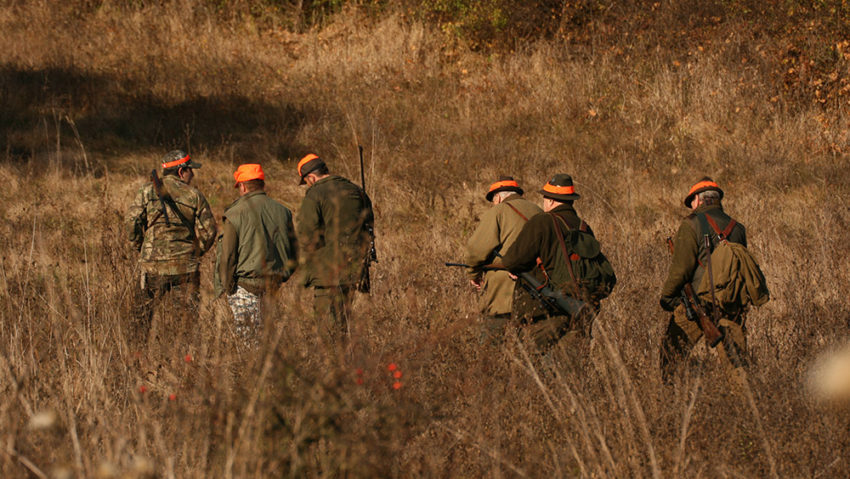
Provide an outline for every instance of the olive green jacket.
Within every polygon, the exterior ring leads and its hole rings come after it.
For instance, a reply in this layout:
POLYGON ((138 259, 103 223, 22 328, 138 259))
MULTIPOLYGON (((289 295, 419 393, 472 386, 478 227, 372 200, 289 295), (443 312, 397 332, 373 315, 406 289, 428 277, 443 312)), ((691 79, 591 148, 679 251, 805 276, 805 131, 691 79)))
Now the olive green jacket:
POLYGON ((305 287, 329 287, 358 284, 365 266, 371 244, 374 219, 371 200, 361 188, 342 177, 331 175, 318 181, 308 189, 299 209, 297 229, 302 264, 304 272, 301 282, 305 287))
MULTIPOLYGON (((674 252, 667 278, 662 288, 660 304, 665 310, 672 311, 680 301, 681 290, 689 281, 696 292, 703 275, 705 263, 707 256, 703 235, 708 233, 712 241, 712 250, 717 241, 716 235, 705 219, 705 215, 711 216, 722 231, 727 227, 731 219, 723 210, 721 205, 705 205, 698 208, 682 221, 674 239, 674 252)), ((747 246, 746 231, 744 226, 739 223, 734 226, 727 239, 730 242, 737 243, 747 246)))
MULTIPOLYGON (((497 205, 487 210, 482 216, 478 226, 468 242, 466 252, 466 263, 473 267, 468 271, 471 278, 477 278, 481 273, 478 267, 491 263, 496 253, 503 255, 514 242, 528 219, 543 211, 538 206, 514 193, 497 205)), ((506 271, 489 271, 484 273, 480 306, 483 313, 490 316, 511 313, 515 283, 506 271)))
MULTIPOLYGON (((549 277, 549 281, 553 287, 568 295, 573 295, 571 268, 568 258, 564 257, 561 245, 556 232, 552 214, 556 214, 564 220, 571 230, 577 230, 581 228, 582 222, 572 205, 562 204, 546 213, 541 213, 531 218, 524 227, 513 244, 503 256, 502 265, 509 271, 515 274, 532 271, 538 279, 545 280, 543 274, 537 266, 537 259, 540 258, 542 265, 549 277)), ((515 305, 515 313, 522 316, 537 316, 543 313, 537 305, 526 301, 523 305, 515 305)), ((594 235, 590 227, 586 226, 585 232, 594 235)))
POLYGON ((290 210, 276 201, 268 197, 264 191, 254 191, 241 196, 224 211, 222 231, 218 239, 214 280, 215 296, 225 293, 233 295, 238 285, 255 294, 262 294, 268 289, 274 289, 289 278, 294 271, 297 264, 297 256, 292 217, 290 210))
POLYGON ((212 245, 216 236, 216 223, 207 200, 201 192, 183 182, 175 176, 167 175, 162 178, 164 196, 170 197, 174 202, 166 202, 164 215, 163 204, 156 194, 153 185, 149 183, 141 187, 127 213, 126 222, 129 239, 135 248, 140 251, 140 264, 143 272, 161 275, 176 275, 197 272, 199 266, 200 258, 212 245))

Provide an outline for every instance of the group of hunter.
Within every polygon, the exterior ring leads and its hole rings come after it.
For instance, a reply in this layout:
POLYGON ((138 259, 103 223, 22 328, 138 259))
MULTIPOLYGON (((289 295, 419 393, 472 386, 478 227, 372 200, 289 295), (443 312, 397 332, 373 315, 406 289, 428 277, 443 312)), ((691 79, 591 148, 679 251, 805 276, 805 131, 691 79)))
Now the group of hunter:
POLYGON ((337 341, 345 335, 354 291, 368 289, 368 261, 363 261, 373 244, 373 215, 371 201, 361 188, 342 177, 330 174, 326 163, 314 154, 307 155, 297 165, 300 184, 308 186, 298 214, 297 231, 293 226, 293 212, 265 194, 265 174, 260 164, 241 164, 233 174, 239 197, 224 211, 220 229, 203 194, 190 185, 199 164, 183 151, 177 149, 167 154, 161 163, 162 180, 153 170, 150 183, 141 187, 127 215, 130 240, 140 253, 141 281, 135 308, 135 337, 147 340, 155 304, 172 317, 196 317, 199 305, 200 259, 216 243, 214 281, 215 297, 225 296, 233 314, 235 332, 247 345, 257 344, 263 323, 264 297, 272 294, 299 269, 302 286, 314 290, 314 315, 327 339, 337 341))
MULTIPOLYGON (((331 175, 325 162, 313 153, 302 158, 296 166, 300 184, 308 187, 294 223, 291 211, 265 194, 265 175, 260 164, 241 164, 233 175, 240 196, 225 211, 219 228, 204 195, 190 185, 199 164, 181 150, 169 152, 161 162, 161 181, 154 169, 151 182, 140 189, 127 216, 130 238, 140 254, 141 276, 135 320, 138 335, 147 336, 155 304, 160 304, 172 315, 196 315, 199 301, 199 258, 216 244, 214 279, 215 297, 225 296, 233 314, 235 332, 247 344, 256 344, 263 323, 264 297, 274 292, 298 270, 302 286, 314 290, 314 317, 321 331, 334 342, 348 336, 350 308, 356 291, 369 292, 368 270, 374 246, 372 203, 363 188, 340 176, 331 175)), ((466 267, 472 286, 479 291, 483 318, 482 339, 498 344, 508 328, 517 328, 544 352, 560 341, 592 334, 592 320, 617 280, 590 226, 579 217, 574 205, 580 198, 571 176, 557 173, 540 189, 543 199, 540 206, 523 198, 524 191, 513 177, 503 176, 490 186, 484 197, 494 206, 485 212, 466 246, 466 264, 448 264, 466 267)), ((711 272, 711 253, 721 244, 747 245, 745 227, 725 213, 722 206, 723 191, 715 181, 704 177, 687 193, 683 204, 691 210, 672 240, 673 260, 661 293, 661 307, 672 313, 661 345, 661 369, 666 372, 675 359, 684 357, 704 335, 722 347, 723 355, 736 370, 746 366, 746 308, 745 293, 734 296, 739 304, 717 303, 705 294, 694 295, 711 272), (711 329, 696 319, 712 316, 711 329)))
MULTIPOLYGON (((545 287, 584 302, 593 313, 598 311, 604 298, 610 293, 616 279, 589 225, 578 216, 573 203, 580 198, 569 174, 556 174, 541 188, 542 208, 523 198, 524 191, 513 177, 501 177, 488 188, 485 198, 494 205, 484 213, 466 248, 466 267, 472 286, 481 292, 480 305, 483 318, 482 339, 499 342, 508 324, 520 326, 523 333, 543 351, 555 343, 591 333, 591 328, 568 307, 541 308, 543 295, 528 294, 545 287)), ((741 375, 746 364, 745 318, 748 304, 762 305, 768 294, 762 277, 730 282, 731 299, 715 307, 703 283, 712 253, 721 243, 747 246, 745 227, 724 212, 722 205, 723 191, 711 178, 706 177, 694 184, 684 199, 684 206, 690 210, 672 241, 673 259, 661 293, 660 304, 664 310, 672 312, 661 346, 661 367, 666 379, 677 360, 686 357, 705 333, 696 311, 714 325, 722 358, 732 367, 733 374, 741 375), (691 291, 702 291, 700 296, 691 291)), ((726 270, 727 276, 738 273, 726 270)))

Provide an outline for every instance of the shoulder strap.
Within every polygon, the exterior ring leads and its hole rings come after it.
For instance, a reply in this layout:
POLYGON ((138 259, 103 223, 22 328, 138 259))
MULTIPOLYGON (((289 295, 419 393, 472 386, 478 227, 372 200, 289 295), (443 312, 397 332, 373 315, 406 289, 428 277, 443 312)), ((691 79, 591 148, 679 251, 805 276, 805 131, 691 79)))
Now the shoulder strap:
POLYGON ((529 219, 514 206, 509 203, 511 202, 506 202, 504 203, 508 206, 515 212, 524 220, 527 222, 528 220, 529 219))
POLYGON ((735 225, 737 224, 735 220, 730 218, 730 222, 725 229, 721 231, 719 227, 713 218, 706 214, 705 216, 707 221, 711 227, 720 238, 722 240, 726 240, 731 233, 735 225))
POLYGON ((570 228, 563 218, 554 213, 549 213, 552 218, 555 231, 561 247, 563 256, 566 263, 566 267, 570 275, 575 290, 576 298, 580 293, 581 289, 574 273, 572 263, 575 260, 567 251, 563 234, 559 225, 558 220, 566 227, 569 232, 570 228))

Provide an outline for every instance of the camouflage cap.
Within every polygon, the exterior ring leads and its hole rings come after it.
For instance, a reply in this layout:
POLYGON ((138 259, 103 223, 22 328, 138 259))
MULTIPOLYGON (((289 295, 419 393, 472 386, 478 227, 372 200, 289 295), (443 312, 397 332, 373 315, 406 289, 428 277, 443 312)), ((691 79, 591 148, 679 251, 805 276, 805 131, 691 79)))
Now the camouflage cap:
POLYGON ((192 168, 194 169, 201 168, 201 164, 191 160, 190 156, 182 150, 172 150, 163 157, 161 161, 161 167, 165 170, 177 168, 192 168))

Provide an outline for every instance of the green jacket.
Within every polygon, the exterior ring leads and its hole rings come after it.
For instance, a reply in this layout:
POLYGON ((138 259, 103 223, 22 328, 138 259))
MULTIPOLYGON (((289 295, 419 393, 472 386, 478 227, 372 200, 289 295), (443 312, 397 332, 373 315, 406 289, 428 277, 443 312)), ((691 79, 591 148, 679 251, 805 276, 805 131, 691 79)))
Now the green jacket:
POLYGON ((129 239, 135 248, 140 251, 140 264, 143 272, 162 275, 174 275, 198 272, 200 258, 212 245, 216 235, 216 222, 206 199, 198 190, 186 184, 173 175, 169 175, 162 178, 164 194, 170 197, 174 202, 166 202, 165 214, 162 213, 162 205, 154 190, 153 185, 149 183, 141 187, 127 213, 126 222, 129 239))
MULTIPOLYGON (((568 295, 572 295, 572 283, 571 266, 563 254, 561 246, 555 229, 552 214, 560 216, 573 231, 581 228, 582 221, 578 216, 572 205, 562 204, 546 213, 541 213, 531 218, 524 227, 513 244, 503 256, 502 263, 508 271, 515 274, 531 271, 539 280, 545 280, 543 274, 537 266, 537 259, 540 258, 542 265, 549 277, 550 285, 568 295)), ((515 305, 515 314, 523 316, 538 316, 544 314, 538 305, 524 301, 522 305, 515 305)), ((592 231, 588 225, 585 231, 592 235, 592 231)))
POLYGON ((222 293, 233 294, 239 285, 253 294, 263 294, 267 288, 275 288, 288 279, 294 271, 297 264, 296 244, 291 213, 285 206, 268 197, 264 191, 254 191, 241 196, 226 209, 223 218, 222 234, 218 238, 214 283, 216 297, 222 293))
MULTIPOLYGON (((665 309, 671 311, 678 305, 682 289, 687 282, 691 282, 696 292, 705 271, 703 265, 708 257, 704 242, 703 235, 708 233, 712 241, 712 250, 717 241, 716 235, 705 219, 706 215, 711 216, 721 230, 727 227, 731 219, 723 210, 721 205, 706 205, 698 208, 682 221, 674 239, 674 254, 667 278, 662 288, 660 304, 665 309)), ((726 240, 747 246, 746 231, 744 225, 737 223, 726 240)))
MULTIPOLYGON (((516 194, 509 196, 502 202, 486 211, 482 216, 478 226, 468 242, 466 252, 466 263, 473 267, 468 271, 471 278, 476 278, 480 273, 477 268, 493 261, 495 252, 504 255, 516 239, 528 219, 542 212, 538 206, 516 194)), ((483 313, 490 316, 511 313, 515 283, 506 271, 489 271, 484 273, 480 305, 483 313)))
POLYGON ((297 229, 304 273, 302 284, 306 287, 327 287, 358 284, 365 266, 371 244, 374 219, 371 201, 361 188, 342 177, 331 175, 318 181, 308 189, 299 209, 297 229))

